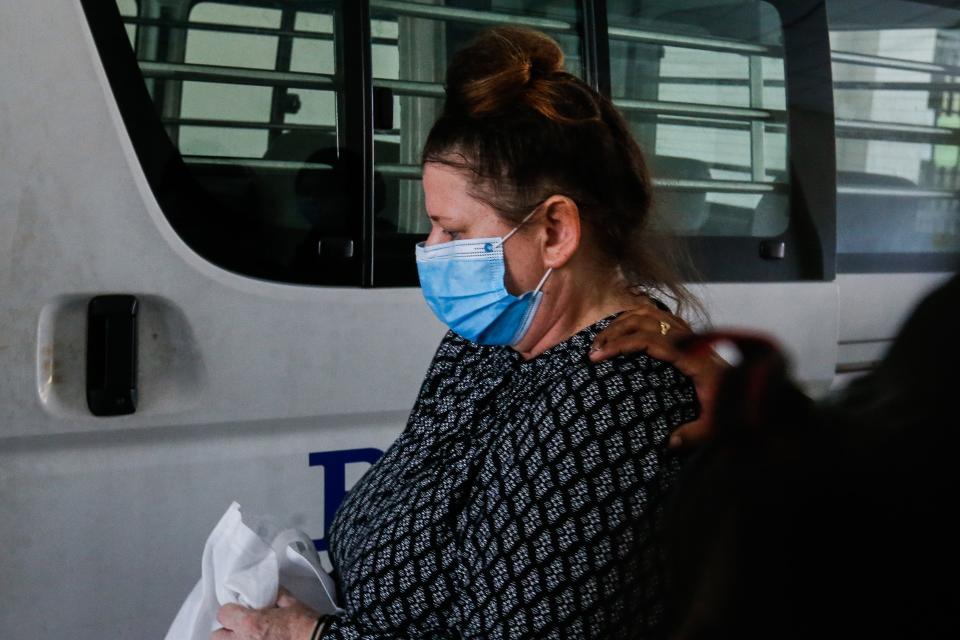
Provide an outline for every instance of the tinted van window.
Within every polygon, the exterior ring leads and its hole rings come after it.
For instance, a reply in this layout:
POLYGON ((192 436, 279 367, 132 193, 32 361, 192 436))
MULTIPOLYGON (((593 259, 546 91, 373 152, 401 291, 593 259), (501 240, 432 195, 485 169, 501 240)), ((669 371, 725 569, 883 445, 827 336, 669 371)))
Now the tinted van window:
POLYGON ((789 179, 786 171, 787 147, 783 45, 779 14, 771 4, 749 0, 697 4, 662 1, 611 0, 608 4, 612 98, 627 116, 641 145, 646 149, 660 193, 659 204, 661 222, 679 234, 691 236, 774 236, 786 231, 789 219, 789 179))
MULTIPOLYGON (((359 171, 359 161, 343 147, 342 65, 340 60, 341 14, 338 2, 171 2, 118 0, 118 9, 133 44, 142 82, 172 150, 167 175, 151 180, 162 207, 186 243, 220 266, 247 275, 288 282, 315 283, 357 283, 357 209, 351 206, 351 175, 359 171)), ((161 155, 156 145, 146 153, 161 155)))
POLYGON ((836 121, 838 265, 840 271, 936 270, 951 269, 960 250, 960 203, 958 199, 960 156, 960 64, 960 9, 897 0, 831 1, 827 3, 830 26, 836 121))

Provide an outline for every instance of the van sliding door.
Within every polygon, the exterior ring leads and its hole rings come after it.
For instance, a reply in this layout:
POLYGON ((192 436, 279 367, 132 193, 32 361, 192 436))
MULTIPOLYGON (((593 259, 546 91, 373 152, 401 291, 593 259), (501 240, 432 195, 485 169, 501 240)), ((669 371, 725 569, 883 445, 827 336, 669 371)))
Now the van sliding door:
POLYGON ((609 84, 613 101, 625 114, 649 159, 658 193, 657 204, 660 225, 686 238, 703 284, 695 288, 705 301, 713 325, 749 328, 773 335, 791 355, 797 376, 812 393, 823 393, 831 384, 836 358, 836 292, 834 279, 834 172, 832 103, 826 17, 822 3, 751 0, 676 1, 607 0, 606 21, 609 84))
POLYGON ((919 299, 960 266, 960 76, 960 3, 931 2, 832 0, 827 2, 832 56, 836 119, 838 263, 838 281, 840 308, 838 382, 868 372, 882 357, 903 320, 919 299))

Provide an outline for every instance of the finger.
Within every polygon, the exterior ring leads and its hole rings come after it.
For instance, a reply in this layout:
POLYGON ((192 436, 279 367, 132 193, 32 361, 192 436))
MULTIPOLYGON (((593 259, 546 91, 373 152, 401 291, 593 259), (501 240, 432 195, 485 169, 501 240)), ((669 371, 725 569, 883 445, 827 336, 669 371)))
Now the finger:
POLYGON ((229 630, 237 629, 242 624, 246 617, 252 614, 253 610, 234 603, 223 605, 217 612, 217 621, 224 627, 229 630))
POLYGON ((666 320, 675 328, 683 329, 686 333, 691 333, 693 330, 689 323, 684 319, 677 315, 669 314, 664 313, 666 320))
POLYGON ((687 325, 674 316, 655 309, 649 312, 634 316, 626 321, 613 332, 607 336, 607 341, 618 339, 631 333, 645 332, 665 336, 669 335, 670 340, 690 334, 691 330, 687 325))
POLYGON ((671 433, 669 444, 670 449, 688 448, 699 444, 711 438, 715 432, 714 413, 718 386, 716 378, 711 378, 707 381, 695 381, 696 385, 695 389, 700 407, 699 415, 696 420, 683 424, 671 433))
POLYGON ((610 326, 627 324, 635 320, 647 317, 651 317, 658 321, 662 320, 668 322, 675 327, 681 327, 689 331, 692 330, 689 324, 682 318, 667 311, 662 310, 648 301, 646 305, 625 311, 614 320, 610 326))
POLYGON ((675 355, 672 360, 665 357, 655 356, 668 361, 685 375, 691 378, 698 390, 704 385, 713 384, 719 376, 723 370, 716 365, 711 356, 706 354, 692 353, 678 349, 674 344, 675 355))
POLYGON ((703 396, 703 400, 712 400, 712 396, 716 394, 719 383, 731 368, 729 364, 710 353, 693 353, 685 351, 677 360, 675 366, 691 378, 697 388, 698 396, 703 396))
POLYGON ((674 337, 661 335, 658 323, 655 329, 649 328, 638 330, 607 342, 603 347, 597 348, 589 353, 589 358, 593 361, 598 361, 621 354, 642 351, 655 358, 669 362, 673 362, 683 357, 682 352, 678 350, 675 344, 674 337))
POLYGON ((282 589, 277 599, 276 606, 280 608, 287 608, 300 605, 300 602, 292 595, 284 589, 282 589))
POLYGON ((643 330, 647 325, 645 321, 648 316, 642 315, 623 315, 616 319, 596 336, 593 343, 594 347, 603 347, 608 343, 622 338, 623 336, 643 330))
POLYGON ((655 358, 671 363, 683 356, 675 347, 671 341, 658 334, 646 333, 640 334, 632 334, 593 352, 589 354, 590 359, 595 362, 609 358, 631 353, 645 353, 655 358))
POLYGON ((703 415, 696 420, 681 426, 672 433, 668 445, 670 449, 684 449, 696 446, 710 439, 714 433, 714 423, 711 415, 703 415))

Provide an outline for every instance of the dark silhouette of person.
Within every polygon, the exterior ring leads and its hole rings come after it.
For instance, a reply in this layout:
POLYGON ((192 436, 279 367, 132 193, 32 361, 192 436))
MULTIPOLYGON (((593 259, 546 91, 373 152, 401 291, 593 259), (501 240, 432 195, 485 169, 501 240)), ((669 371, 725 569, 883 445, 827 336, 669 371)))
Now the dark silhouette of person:
POLYGON ((942 637, 955 634, 960 618, 957 506, 960 502, 957 458, 960 442, 955 402, 960 358, 960 276, 956 276, 918 305, 877 369, 831 400, 813 404, 788 378, 785 360, 773 344, 751 335, 694 336, 686 348, 699 350, 721 338, 731 339, 741 347, 744 361, 723 379, 718 396, 715 437, 692 456, 678 484, 663 532, 669 571, 672 638, 942 637))

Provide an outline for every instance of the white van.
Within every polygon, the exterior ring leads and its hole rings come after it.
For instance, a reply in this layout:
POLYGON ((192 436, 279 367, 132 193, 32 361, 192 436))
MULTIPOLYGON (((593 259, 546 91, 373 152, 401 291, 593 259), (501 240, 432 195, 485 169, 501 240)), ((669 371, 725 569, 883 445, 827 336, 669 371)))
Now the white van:
POLYGON ((651 160, 665 220, 689 240, 705 284, 700 288, 715 324, 751 327, 774 334, 786 347, 805 386, 816 395, 876 362, 912 304, 954 268, 960 249, 957 188, 960 138, 960 2, 848 0, 48 0, 0 3, 0 545, 0 637, 6 640, 160 638, 198 575, 203 540, 231 500, 299 525, 325 549, 325 528, 345 492, 400 432, 443 328, 430 314, 417 287, 413 248, 427 230, 419 184, 418 150, 443 100, 443 73, 450 55, 479 29, 498 23, 527 24, 553 35, 566 51, 568 68, 610 96, 624 111, 651 160))

